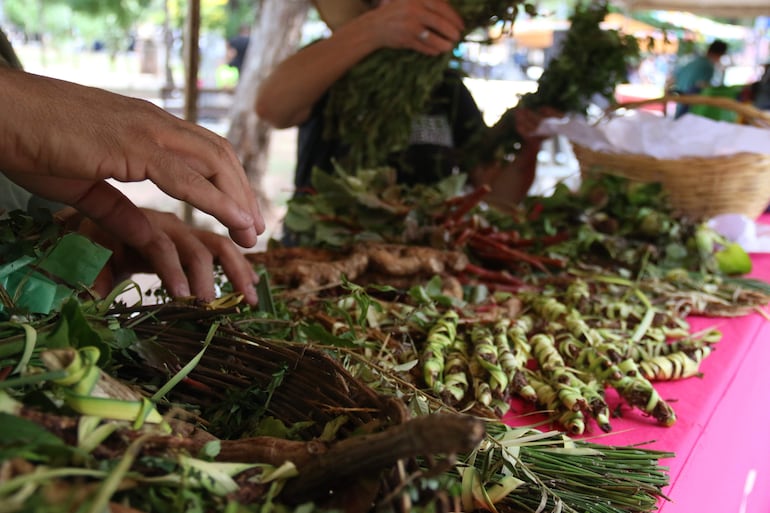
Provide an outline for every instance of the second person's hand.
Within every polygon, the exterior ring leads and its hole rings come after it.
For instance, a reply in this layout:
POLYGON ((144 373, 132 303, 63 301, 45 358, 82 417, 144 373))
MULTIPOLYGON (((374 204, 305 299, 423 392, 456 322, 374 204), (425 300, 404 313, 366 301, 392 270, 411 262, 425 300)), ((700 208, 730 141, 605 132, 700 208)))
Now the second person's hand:
POLYGON ((381 39, 381 47, 412 49, 428 55, 438 55, 452 50, 462 37, 465 22, 446 0, 382 0, 377 8, 364 14, 356 21, 369 20, 372 31, 376 31, 381 39))
POLYGON ((139 247, 128 244, 116 233, 105 230, 88 218, 82 218, 71 210, 59 213, 58 217, 63 220, 70 229, 74 229, 91 240, 111 250, 113 254, 94 285, 94 291, 103 298, 121 281, 136 273, 156 273, 169 294, 176 298, 192 296, 208 302, 215 298, 215 281, 214 264, 220 264, 235 292, 243 293, 246 303, 253 305, 257 302, 255 286, 258 278, 253 266, 229 238, 205 230, 192 228, 174 214, 150 209, 140 209, 151 228, 150 234, 139 247))

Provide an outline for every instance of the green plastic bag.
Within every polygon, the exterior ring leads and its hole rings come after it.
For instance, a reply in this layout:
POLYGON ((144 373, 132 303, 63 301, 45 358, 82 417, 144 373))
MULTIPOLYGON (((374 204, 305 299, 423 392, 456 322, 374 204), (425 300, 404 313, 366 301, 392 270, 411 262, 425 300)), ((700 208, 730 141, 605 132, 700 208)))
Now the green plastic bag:
POLYGON ((94 281, 108 260, 111 255, 111 251, 76 233, 70 233, 63 236, 45 258, 38 264, 40 268, 60 278, 72 286, 90 286, 94 281))
MULTIPOLYGON (((697 105, 691 105, 688 112, 716 120, 737 123, 739 115, 734 111, 710 105, 697 105)), ((704 96, 730 98, 736 101, 744 87, 742 84, 735 86, 722 86, 705 88, 700 94, 704 96)))
MULTIPOLYGON (((78 234, 71 233, 62 237, 47 255, 38 260, 30 255, 23 256, 11 262, 0 265, 0 285, 9 299, 19 308, 34 313, 47 314, 54 309, 59 308, 63 301, 74 294, 74 287, 91 286, 111 255, 111 251, 78 234), (65 283, 59 283, 40 273, 39 269, 65 283)), ((4 311, 3 305, 0 301, 0 312, 4 311)))

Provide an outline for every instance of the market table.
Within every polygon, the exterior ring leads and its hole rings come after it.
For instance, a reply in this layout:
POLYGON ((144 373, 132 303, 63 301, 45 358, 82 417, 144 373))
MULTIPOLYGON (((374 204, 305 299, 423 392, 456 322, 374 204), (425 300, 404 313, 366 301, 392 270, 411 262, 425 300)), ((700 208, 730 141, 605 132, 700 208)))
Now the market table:
MULTIPOLYGON (((671 403, 677 415, 677 422, 671 427, 658 426, 653 419, 636 410, 623 408, 623 418, 612 418, 613 433, 603 434, 594 424, 592 433, 587 431, 585 438, 602 444, 619 446, 641 444, 645 448, 672 452, 676 456, 661 463, 670 467, 670 485, 663 491, 671 500, 661 503, 659 512, 667 513, 770 513, 770 400, 766 395, 770 389, 770 308, 765 307, 764 315, 757 313, 737 318, 689 318, 694 331, 716 326, 724 335, 701 365, 702 376, 679 381, 655 383, 655 387, 663 398, 671 403)), ((770 282, 770 253, 752 254, 753 270, 750 276, 770 282)), ((507 422, 518 425, 532 424, 533 417, 514 417, 518 412, 511 412, 506 418, 507 422)), ((607 399, 611 408, 621 401, 609 390, 607 399)), ((759 218, 762 224, 770 224, 770 214, 759 218)))

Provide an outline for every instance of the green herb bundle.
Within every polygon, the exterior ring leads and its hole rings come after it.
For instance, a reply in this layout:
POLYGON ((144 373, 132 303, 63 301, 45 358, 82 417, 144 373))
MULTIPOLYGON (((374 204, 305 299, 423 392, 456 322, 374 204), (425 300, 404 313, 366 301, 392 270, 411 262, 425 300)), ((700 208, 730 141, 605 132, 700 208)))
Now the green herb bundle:
MULTIPOLYGON (((283 336, 286 319, 252 311, 214 310, 179 304, 98 309, 94 303, 72 304, 57 320, 58 339, 45 335, 51 324, 9 322, 0 339, 9 366, 27 370, 0 382, 0 455, 17 463, 16 475, 0 479, 0 501, 23 511, 104 511, 111 502, 149 513, 165 510, 259 512, 269 507, 283 511, 331 511, 322 497, 297 504, 287 487, 303 483, 290 466, 280 468, 266 459, 244 460, 223 448, 244 441, 242 449, 263 444, 270 453, 266 437, 285 448, 303 442, 355 440, 363 432, 351 429, 377 415, 360 388, 403 389, 405 405, 415 417, 431 417, 438 407, 383 368, 381 360, 364 353, 373 341, 349 337, 337 345, 333 334, 305 339, 255 337, 248 332, 274 325, 283 336), (65 368, 50 369, 51 355, 87 356, 95 351, 82 335, 87 332, 111 347, 104 367, 91 358, 65 368), (132 397, 139 389, 114 378, 112 374, 154 390, 141 409, 132 397), (172 426, 193 428, 185 419, 205 420, 206 430, 169 435, 172 426), (13 348, 21 331, 26 332, 26 349, 13 348), (338 366, 319 358, 317 350, 337 357, 338 366), (353 371, 370 385, 352 379, 353 371), (167 418, 158 418, 157 411, 167 411, 167 418), (83 388, 99 389, 99 397, 83 388), (120 397, 100 395, 120 391, 120 397), (57 407, 62 397, 68 407, 57 407), (88 415, 77 409, 88 405, 88 415)), ((487 435, 476 449, 465 449, 444 467, 427 460, 415 461, 414 473, 389 495, 368 497, 383 501, 360 511, 379 511, 390 499, 411 500, 403 511, 418 513, 434 511, 444 500, 462 501, 465 511, 535 511, 540 505, 554 511, 576 512, 600 502, 607 513, 654 511, 669 480, 660 461, 674 454, 652 450, 614 447, 575 441, 555 431, 543 433, 527 428, 512 429, 495 420, 484 422, 487 435)), ((316 321, 295 312, 293 317, 297 335, 319 333, 316 321)), ((376 304, 355 286, 347 298, 367 308, 376 304)), ((365 479, 339 492, 344 498, 357 497, 365 479)), ((276 293, 276 303, 284 303, 286 297, 276 293)), ((286 302, 278 310, 293 308, 286 302)), ((292 458, 277 450, 279 458, 292 458)))
MULTIPOLYGON (((616 30, 605 30, 600 25, 609 12, 608 2, 603 0, 577 4, 570 20, 570 25, 558 55, 549 62, 538 81, 536 91, 521 96, 520 105, 532 109, 549 107, 566 114, 571 113, 586 114, 593 98, 600 97, 612 103, 616 86, 627 79, 629 67, 639 58, 639 44, 633 35, 625 35, 616 30)), ((466 150, 474 155, 469 158, 484 161, 518 151, 520 138, 515 126, 514 107, 502 115, 500 119, 491 130, 491 135, 480 146, 466 150)))
MULTIPOLYGON (((383 165, 388 154, 406 146, 410 135, 412 118, 421 112, 434 88, 441 80, 453 57, 451 53, 437 57, 427 56, 411 50, 391 49, 381 49, 371 55, 352 69, 331 88, 325 115, 327 120, 326 137, 337 137, 350 148, 346 165, 354 168, 383 165)), ((513 24, 522 5, 530 12, 531 6, 526 5, 524 0, 499 0, 480 2, 476 0, 450 0, 452 5, 465 22, 467 33, 499 23, 513 24)))
MULTIPOLYGON (((640 184, 618 176, 602 175, 584 180, 578 190, 572 191, 564 184, 559 184, 550 196, 529 196, 514 212, 502 212, 478 203, 457 218, 453 212, 462 201, 467 175, 457 174, 435 183, 410 186, 398 183, 393 168, 359 169, 352 174, 338 167, 332 175, 316 169, 312 176, 312 184, 316 192, 289 200, 285 223, 301 246, 335 248, 348 248, 359 242, 371 241, 444 247, 461 237, 463 228, 475 233, 496 232, 516 232, 521 239, 542 240, 562 236, 561 240, 550 244, 535 244, 527 248, 528 254, 556 257, 572 262, 582 262, 609 268, 621 267, 635 273, 653 267, 663 269, 682 268, 694 271, 737 276, 750 271, 751 261, 740 247, 727 241, 708 226, 674 212, 663 189, 658 183, 640 184)), ((470 254, 478 253, 461 244, 470 254)))
POLYGON ((608 1, 591 2, 586 5, 578 3, 570 19, 570 27, 562 44, 559 54, 550 61, 539 80, 537 90, 522 97, 521 104, 526 107, 535 109, 544 106, 548 106, 566 113, 586 113, 592 98, 598 95, 610 102, 614 102, 614 94, 616 86, 627 79, 629 66, 639 57, 639 47, 636 38, 631 35, 625 35, 615 30, 606 30, 601 27, 601 23, 609 12, 608 1))
POLYGON ((435 184, 421 184, 411 187, 397 183, 395 169, 385 167, 374 169, 360 169, 354 174, 349 174, 338 167, 333 175, 317 169, 312 172, 312 183, 315 193, 296 197, 290 200, 284 223, 295 235, 298 245, 313 247, 347 247, 358 241, 383 241, 414 244, 423 242, 435 226, 435 217, 442 214, 447 208, 446 201, 461 194, 466 181, 465 175, 458 175, 447 178, 435 184))

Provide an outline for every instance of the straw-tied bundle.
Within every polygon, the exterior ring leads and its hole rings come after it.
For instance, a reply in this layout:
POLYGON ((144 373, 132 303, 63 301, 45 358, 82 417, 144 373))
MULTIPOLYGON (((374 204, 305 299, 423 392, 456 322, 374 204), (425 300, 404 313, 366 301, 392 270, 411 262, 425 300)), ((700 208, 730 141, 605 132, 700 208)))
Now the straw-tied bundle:
MULTIPOLYGON (((328 120, 326 135, 337 137, 350 146, 350 154, 345 164, 354 168, 382 165, 387 155, 394 151, 402 150, 408 143, 412 120, 423 110, 435 86, 440 83, 449 64, 454 57, 451 52, 435 57, 408 50, 384 48, 372 54, 350 70, 344 77, 332 86, 325 114, 328 120)), ((466 36, 477 29, 485 29, 498 23, 512 25, 521 9, 534 14, 533 7, 524 0, 500 0, 480 2, 476 0, 450 0, 452 6, 465 22, 466 36)))
MULTIPOLYGON (((41 360, 67 363, 46 371, 59 377, 50 386, 39 389, 78 400, 66 403, 76 409, 91 401, 118 411, 121 406, 145 404, 133 415, 116 422, 105 409, 81 416, 49 411, 1 397, 3 442, 10 460, 0 479, 0 499, 23 505, 49 505, 55 491, 61 505, 92 511, 165 511, 167 507, 196 504, 203 510, 226 510, 227 504, 238 504, 238 511, 260 511, 266 503, 298 508, 337 508, 356 513, 386 507, 406 512, 476 510, 509 512, 535 509, 581 511, 598 502, 606 512, 653 511, 668 480, 659 460, 673 455, 639 448, 615 448, 571 440, 560 433, 508 428, 499 421, 485 421, 409 396, 422 412, 407 419, 405 398, 377 394, 344 369, 345 352, 314 342, 299 344, 251 335, 240 327, 263 322, 257 312, 199 305, 169 304, 157 306, 111 310, 103 319, 115 331, 116 323, 135 334, 130 359, 122 355, 115 379, 94 364, 100 360, 92 348, 42 349, 41 360), (46 460, 46 468, 24 461, 25 456, 41 451, 43 446, 59 456, 46 460), (95 389, 116 394, 106 397, 88 397, 80 376, 96 376, 95 389), (148 402, 131 382, 156 391, 148 402), (70 366, 74 355, 88 356, 86 365, 70 366), (73 451, 73 463, 60 465, 68 451, 73 451), (265 434, 266 426, 283 436, 265 434)), ((45 386, 43 373, 18 378, 45 386)), ((13 392, 21 380, 5 380, 3 388, 13 392)), ((372 364, 370 375, 383 371, 372 364)), ((35 327, 24 329, 28 340, 35 327)), ((91 327, 104 330, 100 320, 91 327)))
MULTIPOLYGON (((208 330, 206 351, 188 375, 187 392, 182 391, 177 398, 217 404, 229 401, 229 394, 252 390, 270 390, 268 399, 252 395, 251 409, 261 408, 288 426, 301 426, 296 437, 310 442, 294 442, 285 450, 276 450, 284 441, 274 439, 268 448, 255 448, 254 439, 233 439, 234 447, 221 455, 233 462, 234 454, 274 454, 276 466, 291 454, 300 474, 284 484, 279 498, 290 505, 312 500, 321 505, 342 507, 349 511, 369 511, 372 504, 390 504, 405 511, 435 508, 450 511, 478 509, 509 512, 546 505, 566 511, 580 511, 601 500, 607 513, 654 510, 668 479, 657 461, 672 454, 638 448, 607 447, 587 442, 574 442, 557 431, 543 432, 528 428, 511 429, 495 418, 479 418, 459 414, 450 406, 404 383, 374 358, 324 342, 321 338, 300 343, 254 335, 260 322, 276 322, 246 313, 222 317, 222 313, 171 305, 163 310, 156 309, 133 327, 139 338, 164 347, 168 352, 161 365, 169 370, 194 359, 201 349, 201 333, 208 330), (358 375, 379 384, 377 392, 358 375), (336 434, 327 442, 331 425, 338 426, 336 434), (215 331, 210 327, 217 317, 222 321, 215 331), (461 487, 459 495, 447 493, 455 487, 461 487), (583 482, 573 480, 574 475, 583 475, 583 482), (197 336, 189 327, 198 324, 197 336), (411 500, 405 498, 412 483, 411 500), (430 485, 430 475, 439 477, 430 485), (357 368, 355 376, 347 368, 357 368)), ((226 421, 232 423, 239 419, 241 431, 249 426, 249 419, 231 415, 226 421)))
MULTIPOLYGON (((486 432, 480 419, 449 412, 411 418, 401 400, 381 395, 345 370, 341 363, 315 347, 250 336, 224 319, 235 310, 177 303, 113 310, 106 316, 122 325, 128 325, 137 338, 129 356, 111 364, 101 363, 108 351, 104 346, 42 348, 40 359, 48 370, 35 371, 37 385, 45 384, 45 372, 54 377, 51 391, 64 399, 65 411, 53 411, 0 396, 0 415, 12 414, 56 434, 68 445, 80 447, 89 461, 123 461, 122 470, 111 479, 116 488, 92 498, 88 492, 72 495, 73 504, 96 503, 122 491, 138 511, 153 511, 151 496, 165 491, 142 492, 144 486, 181 486, 172 475, 160 480, 153 462, 162 461, 165 471, 180 464, 182 474, 192 471, 188 486, 219 494, 247 505, 267 499, 288 504, 314 502, 323 507, 350 508, 348 502, 367 505, 406 485, 396 467, 417 467, 417 460, 473 451, 486 432), (99 366, 117 365, 113 375, 99 366), (107 427, 97 427, 103 418, 107 427), (155 391, 151 398, 145 390, 155 391)), ((44 486, 47 481, 37 483, 31 467, 8 467, 0 479, 0 500, 12 499, 19 486, 44 486)), ((5 449, 29 442, 29 435, 2 431, 5 449)), ((30 378, 6 380, 1 387, 15 392, 15 385, 30 384, 30 378)), ((73 483, 84 477, 107 477, 107 473, 83 473, 71 468, 73 483)), ((32 424, 8 422, 8 430, 33 429, 32 424)), ((4 350, 18 346, 18 335, 0 345, 4 350)), ((31 326, 24 330, 28 340, 37 339, 31 326)), ((84 490, 94 490, 94 484, 80 483, 84 490)), ((70 318, 53 330, 73 324, 70 318)), ((52 477, 69 475, 64 469, 52 477)))

